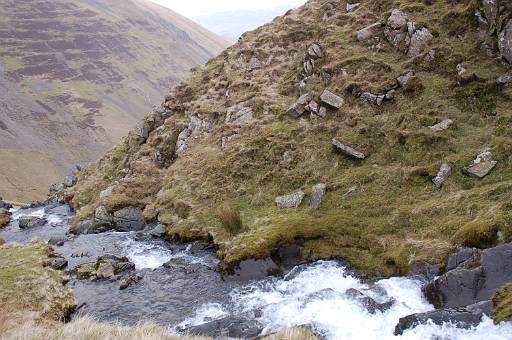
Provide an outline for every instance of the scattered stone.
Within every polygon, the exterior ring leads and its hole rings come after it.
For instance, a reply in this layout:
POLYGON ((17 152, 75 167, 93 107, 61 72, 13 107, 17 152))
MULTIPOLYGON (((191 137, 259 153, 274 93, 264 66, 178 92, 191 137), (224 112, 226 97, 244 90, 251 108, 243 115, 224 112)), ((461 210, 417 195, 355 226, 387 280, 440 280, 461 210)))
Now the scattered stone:
POLYGON ((501 87, 506 87, 511 85, 512 83, 512 76, 510 75, 500 75, 502 76, 498 76, 496 80, 497 85, 501 87))
POLYGON ((435 125, 430 127, 431 130, 435 132, 440 132, 448 129, 454 122, 454 121, 450 119, 446 119, 441 122, 435 125))
POLYGON ((57 257, 50 260, 49 265, 52 268, 56 270, 63 270, 68 266, 68 262, 65 258, 61 257, 57 257))
POLYGON ((380 28, 382 27, 382 23, 381 22, 377 22, 377 23, 372 24, 356 32, 356 37, 358 41, 364 41, 369 39, 379 34, 380 34, 380 28))
POLYGON ((275 200, 275 202, 280 209, 294 209, 298 208, 301 204, 306 194, 302 191, 298 191, 298 192, 288 195, 277 197, 275 200))
POLYGON ((136 266, 125 257, 121 257, 110 255, 106 255, 97 259, 96 262, 82 264, 73 269, 72 273, 76 275, 79 279, 104 279, 114 281, 119 279, 119 275, 125 272, 134 270, 136 266))
POLYGON ((304 66, 303 64, 305 74, 309 77, 309 76, 313 75, 314 71, 314 65, 313 61, 308 59, 304 61, 304 66))
POLYGON ((301 116, 305 111, 306 113, 306 108, 308 105, 313 99, 313 97, 311 93, 307 93, 299 97, 292 107, 287 111, 287 114, 293 117, 297 118, 301 116))
POLYGON ((320 97, 321 101, 325 104, 329 105, 329 106, 334 108, 339 109, 343 106, 344 102, 343 98, 337 95, 326 89, 322 94, 320 97))
POLYGON ((512 64, 512 20, 508 20, 507 24, 505 26, 499 35, 498 40, 498 45, 500 53, 503 59, 505 59, 508 63, 512 64))
POLYGON ((386 98, 386 95, 377 95, 367 92, 363 92, 360 97, 361 100, 366 102, 372 105, 376 105, 378 106, 382 105, 382 104, 386 98))
POLYGON ((70 170, 70 172, 71 174, 76 176, 77 175, 80 173, 82 169, 81 165, 77 164, 75 164, 70 170))
POLYGON ((437 188, 441 188, 444 183, 448 178, 451 174, 451 168, 449 164, 445 163, 443 164, 442 164, 440 169, 436 177, 432 180, 434 184, 437 188))
POLYGON ((211 130, 211 123, 205 120, 203 120, 195 116, 191 117, 188 125, 178 136, 176 146, 176 153, 181 154, 187 150, 188 146, 187 142, 190 137, 196 137, 203 133, 206 133, 211 130))
POLYGON ((467 64, 463 63, 459 64, 456 67, 457 72, 458 76, 462 76, 463 74, 467 72, 467 64))
POLYGON ((57 236, 50 238, 50 240, 48 242, 49 245, 54 246, 63 246, 66 241, 68 241, 68 238, 64 236, 57 236))
POLYGON ((327 115, 327 108, 323 106, 321 106, 318 111, 317 115, 320 117, 325 118, 327 115))
POLYGON ((241 103, 229 108, 226 115, 226 123, 231 123, 237 125, 245 125, 250 123, 254 121, 254 112, 252 108, 245 106, 245 103, 241 103))
POLYGON ((400 318, 398 323, 395 328, 394 335, 402 335, 404 331, 411 329, 419 325, 431 322, 437 325, 441 326, 446 323, 451 323, 460 328, 468 329, 479 325, 484 315, 492 317, 494 307, 492 301, 484 301, 465 307, 442 309, 423 313, 419 313, 400 318))
POLYGON ((470 177, 472 177, 481 179, 487 176, 494 168, 497 164, 497 161, 492 161, 492 154, 489 148, 486 148, 482 153, 478 155, 476 159, 469 164, 468 166, 463 169, 463 172, 470 177))
POLYGON ((41 226, 45 224, 46 220, 45 219, 32 216, 23 216, 18 219, 18 222, 19 228, 24 229, 32 228, 41 226))
POLYGON ((311 207, 314 209, 319 209, 324 197, 326 193, 327 185, 324 183, 320 183, 312 187, 311 207))
POLYGON ((398 84, 402 87, 404 87, 415 75, 416 74, 412 71, 410 71, 399 77, 397 79, 398 84))
POLYGON ((427 53, 425 55, 424 60, 429 63, 433 61, 435 58, 436 51, 433 49, 431 50, 427 53))
POLYGON ((120 282, 120 290, 124 290, 133 285, 136 284, 142 280, 142 276, 141 276, 137 274, 130 274, 128 277, 120 282))
POLYGON ((394 30, 404 30, 407 26, 408 20, 406 15, 401 11, 397 9, 394 9, 391 14, 387 21, 387 26, 394 30))
POLYGON ((55 183, 57 184, 53 184, 49 187, 49 191, 51 194, 64 190, 66 187, 64 183, 55 183))
POLYGON ((478 252, 464 250, 464 253, 457 255, 459 257, 451 260, 450 267, 454 266, 458 263, 457 267, 447 272, 441 276, 427 284, 423 289, 426 298, 437 308, 454 308, 469 305, 488 300, 490 300, 495 291, 503 286, 507 283, 512 281, 512 242, 492 248, 482 250, 478 258, 478 252))
POLYGON ((316 103, 313 99, 306 107, 306 111, 313 113, 318 115, 319 107, 318 103, 316 103))
POLYGON ((254 57, 252 57, 249 62, 247 66, 247 70, 250 71, 254 71, 252 70, 258 69, 262 67, 262 63, 261 62, 258 58, 254 57))
POLYGON ((115 225, 115 229, 122 232, 139 231, 145 229, 145 223, 142 210, 137 207, 128 207, 117 211, 113 215, 113 220, 115 225))
POLYGON ((349 157, 360 160, 363 160, 367 157, 362 153, 349 146, 343 144, 338 141, 334 138, 333 137, 332 143, 338 151, 349 157))
POLYGON ((389 16, 386 26, 384 30, 384 34, 387 40, 397 49, 405 53, 410 57, 414 57, 423 53, 429 42, 434 38, 428 29, 424 27, 418 30, 414 21, 409 21, 406 15, 401 11, 397 9, 392 11, 390 18, 389 16))
POLYGON ((316 59, 322 58, 324 55, 322 48, 317 44, 315 43, 308 47, 307 52, 309 56, 310 57, 316 59))
POLYGON ((361 3, 357 3, 351 4, 352 3, 347 3, 346 8, 347 13, 355 12, 361 5, 361 3))

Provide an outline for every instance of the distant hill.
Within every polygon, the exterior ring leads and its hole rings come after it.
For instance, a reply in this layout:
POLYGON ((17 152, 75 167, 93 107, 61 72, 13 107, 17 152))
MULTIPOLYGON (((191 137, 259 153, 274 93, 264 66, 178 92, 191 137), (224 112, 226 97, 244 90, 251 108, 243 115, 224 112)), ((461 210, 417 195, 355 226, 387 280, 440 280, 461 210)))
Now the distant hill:
POLYGON ((73 164, 95 160, 109 147, 115 144, 155 104, 160 104, 163 93, 188 75, 190 69, 201 65, 224 49, 229 43, 189 20, 170 10, 145 0, 0 0, 0 196, 10 200, 27 201, 43 197, 49 184, 62 177, 73 164))

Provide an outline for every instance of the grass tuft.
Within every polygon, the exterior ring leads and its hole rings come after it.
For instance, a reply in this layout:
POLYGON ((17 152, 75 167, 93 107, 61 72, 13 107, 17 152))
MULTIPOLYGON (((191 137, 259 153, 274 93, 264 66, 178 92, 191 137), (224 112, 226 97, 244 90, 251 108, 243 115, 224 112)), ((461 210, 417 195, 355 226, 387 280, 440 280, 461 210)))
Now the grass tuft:
POLYGON ((241 232, 244 228, 241 216, 239 211, 235 208, 229 205, 225 204, 216 209, 216 216, 222 225, 225 230, 230 234, 235 235, 241 232))

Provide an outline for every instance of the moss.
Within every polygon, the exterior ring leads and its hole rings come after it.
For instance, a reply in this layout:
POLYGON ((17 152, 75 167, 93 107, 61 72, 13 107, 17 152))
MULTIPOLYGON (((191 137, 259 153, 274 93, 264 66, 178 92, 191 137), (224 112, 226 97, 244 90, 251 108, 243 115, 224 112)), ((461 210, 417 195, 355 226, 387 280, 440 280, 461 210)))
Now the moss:
POLYGON ((493 297, 492 300, 494 304, 495 310, 493 315, 493 319, 496 324, 506 321, 512 321, 512 284, 508 284, 496 292, 493 297))

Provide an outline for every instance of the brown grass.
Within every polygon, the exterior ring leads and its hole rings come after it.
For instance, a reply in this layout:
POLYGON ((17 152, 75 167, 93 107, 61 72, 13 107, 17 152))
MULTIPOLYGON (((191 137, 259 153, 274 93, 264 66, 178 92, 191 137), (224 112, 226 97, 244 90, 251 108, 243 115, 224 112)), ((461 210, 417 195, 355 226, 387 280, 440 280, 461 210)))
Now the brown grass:
POLYGON ((222 225, 225 230, 231 235, 235 235, 241 232, 244 228, 241 216, 239 210, 229 205, 225 204, 216 209, 216 216, 222 225))
POLYGON ((318 340, 318 337, 309 329, 305 327, 295 327, 289 328, 284 330, 267 336, 262 338, 262 340, 318 340))

